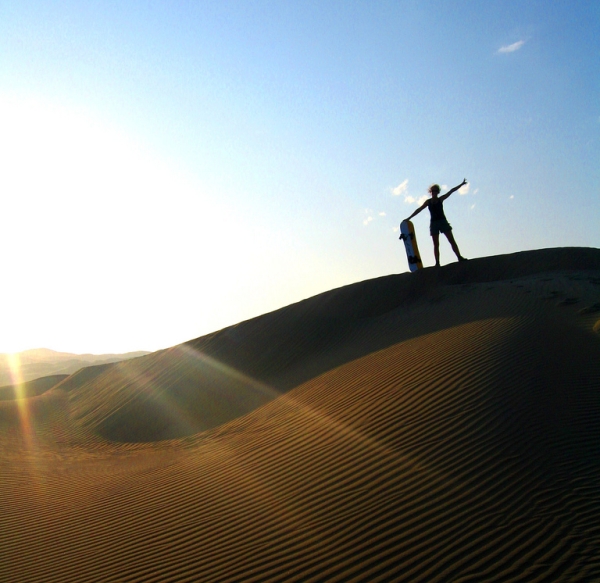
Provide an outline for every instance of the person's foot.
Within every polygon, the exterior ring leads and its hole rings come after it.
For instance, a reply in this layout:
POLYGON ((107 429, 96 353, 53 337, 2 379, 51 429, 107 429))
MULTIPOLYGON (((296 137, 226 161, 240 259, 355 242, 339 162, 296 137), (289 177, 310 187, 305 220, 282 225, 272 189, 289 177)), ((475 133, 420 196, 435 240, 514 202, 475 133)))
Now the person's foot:
POLYGON ((435 263, 434 267, 440 267, 440 263, 435 263))
POLYGON ((466 261, 468 261, 468 259, 462 256, 459 256, 458 259, 459 262, 466 261))

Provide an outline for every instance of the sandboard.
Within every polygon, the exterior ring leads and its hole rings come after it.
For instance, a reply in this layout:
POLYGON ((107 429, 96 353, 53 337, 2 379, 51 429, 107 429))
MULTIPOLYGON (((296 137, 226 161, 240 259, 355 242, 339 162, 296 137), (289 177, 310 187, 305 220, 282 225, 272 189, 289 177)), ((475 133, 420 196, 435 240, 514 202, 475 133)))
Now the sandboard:
POLYGON ((406 252, 410 271, 413 272, 423 268, 423 266, 417 244, 414 226, 412 222, 407 220, 403 220, 400 225, 400 229, 401 233, 399 238, 404 242, 406 252))

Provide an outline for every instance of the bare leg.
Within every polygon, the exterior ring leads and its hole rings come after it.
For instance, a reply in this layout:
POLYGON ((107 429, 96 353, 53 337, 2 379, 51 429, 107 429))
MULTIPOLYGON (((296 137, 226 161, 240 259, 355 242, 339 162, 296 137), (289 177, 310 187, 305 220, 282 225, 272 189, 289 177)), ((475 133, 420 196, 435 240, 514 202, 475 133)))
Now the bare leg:
POLYGON ((449 231, 445 234, 452 248, 456 255, 459 260, 462 260, 463 258, 460 253, 458 246, 454 238, 452 231, 449 231))
POLYGON ((440 264, 439 243, 439 234, 435 235, 432 235, 433 242, 434 246, 434 254, 436 265, 437 266, 441 265, 440 264))

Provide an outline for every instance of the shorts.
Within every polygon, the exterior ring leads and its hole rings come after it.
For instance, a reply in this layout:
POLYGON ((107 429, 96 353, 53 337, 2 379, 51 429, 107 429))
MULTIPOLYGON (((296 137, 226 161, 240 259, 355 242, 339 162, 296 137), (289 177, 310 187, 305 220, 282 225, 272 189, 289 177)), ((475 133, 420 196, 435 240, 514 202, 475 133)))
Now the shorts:
POLYGON ((448 233, 453 230, 451 226, 446 219, 438 219, 430 221, 430 236, 438 235, 441 231, 441 233, 448 233))

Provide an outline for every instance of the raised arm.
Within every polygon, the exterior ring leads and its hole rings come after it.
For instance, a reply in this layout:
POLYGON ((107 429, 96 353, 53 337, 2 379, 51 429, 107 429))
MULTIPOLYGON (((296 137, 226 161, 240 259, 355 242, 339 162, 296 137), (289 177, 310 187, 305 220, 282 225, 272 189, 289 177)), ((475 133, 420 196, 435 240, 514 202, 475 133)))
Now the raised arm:
POLYGON ((467 184, 467 182, 466 178, 465 178, 462 183, 456 186, 443 195, 439 197, 439 200, 442 201, 446 199, 454 192, 459 189, 466 184, 467 184))
POLYGON ((428 198, 421 206, 417 209, 406 219, 407 221, 411 219, 419 213, 428 206, 429 200, 428 198))

